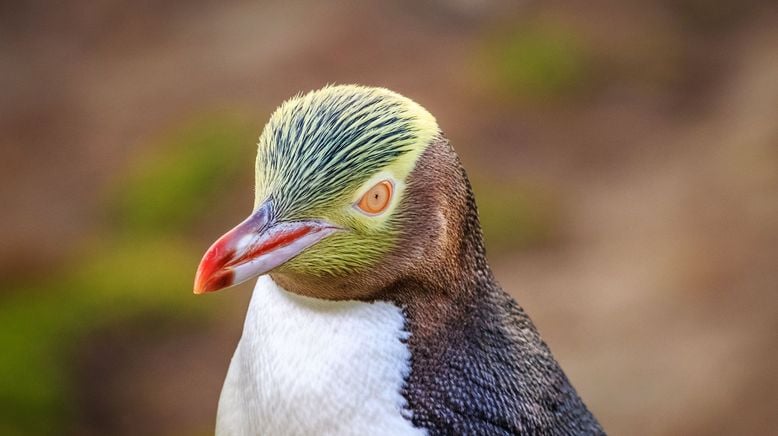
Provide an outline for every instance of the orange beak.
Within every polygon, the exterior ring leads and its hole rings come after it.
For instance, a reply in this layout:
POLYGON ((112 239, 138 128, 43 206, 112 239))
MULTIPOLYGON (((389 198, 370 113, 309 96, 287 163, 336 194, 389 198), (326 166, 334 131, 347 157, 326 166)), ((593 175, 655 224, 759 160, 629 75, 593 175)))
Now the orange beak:
POLYGON ((266 202, 241 223, 214 242, 204 255, 196 272, 194 287, 194 294, 200 294, 220 290, 236 285, 263 274, 267 273, 288 261, 327 236, 339 229, 335 226, 323 221, 310 220, 276 223, 272 215, 272 203, 266 202))

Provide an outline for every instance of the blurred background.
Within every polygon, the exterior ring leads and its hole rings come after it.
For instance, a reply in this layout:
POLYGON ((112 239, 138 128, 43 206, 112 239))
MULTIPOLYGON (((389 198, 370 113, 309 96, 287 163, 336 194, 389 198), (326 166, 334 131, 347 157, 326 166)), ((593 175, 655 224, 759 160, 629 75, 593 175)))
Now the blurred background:
POLYGON ((213 240, 245 217, 252 207, 255 142, 269 114, 284 98, 330 83, 357 83, 389 87, 418 101, 435 114, 470 173, 479 202, 489 256, 500 282, 529 312, 584 399, 610 433, 636 435, 770 434, 778 427, 778 7, 771 1, 514 1, 440 0, 383 2, 219 1, 168 2, 111 0, 102 2, 2 2, 0 13, 0 435, 204 435, 212 433, 219 390, 242 326, 251 285, 203 297, 192 296, 191 285, 200 256, 213 240))

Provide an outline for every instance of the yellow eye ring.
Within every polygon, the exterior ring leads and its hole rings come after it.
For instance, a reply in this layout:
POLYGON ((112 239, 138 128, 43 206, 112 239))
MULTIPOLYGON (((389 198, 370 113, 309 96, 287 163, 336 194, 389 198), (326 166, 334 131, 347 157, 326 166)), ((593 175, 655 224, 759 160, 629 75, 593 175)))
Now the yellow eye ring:
POLYGON ((389 180, 384 180, 379 182, 368 190, 361 198, 357 204, 357 207, 369 215, 376 215, 385 211, 389 205, 393 194, 394 186, 389 180))

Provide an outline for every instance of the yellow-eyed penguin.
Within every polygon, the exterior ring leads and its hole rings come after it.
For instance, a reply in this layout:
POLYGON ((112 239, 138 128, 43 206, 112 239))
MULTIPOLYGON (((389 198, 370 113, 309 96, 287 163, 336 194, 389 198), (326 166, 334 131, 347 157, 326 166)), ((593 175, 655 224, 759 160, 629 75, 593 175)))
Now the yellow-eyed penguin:
POLYGON ((499 287, 487 262, 474 198, 464 168, 430 113, 411 100, 386 89, 357 86, 330 86, 285 101, 272 115, 260 137, 256 162, 256 196, 252 215, 216 241, 205 254, 195 277, 195 294, 216 291, 259 276, 246 317, 243 333, 230 365, 218 407, 216 435, 516 435, 605 434, 577 394, 523 309, 499 287))

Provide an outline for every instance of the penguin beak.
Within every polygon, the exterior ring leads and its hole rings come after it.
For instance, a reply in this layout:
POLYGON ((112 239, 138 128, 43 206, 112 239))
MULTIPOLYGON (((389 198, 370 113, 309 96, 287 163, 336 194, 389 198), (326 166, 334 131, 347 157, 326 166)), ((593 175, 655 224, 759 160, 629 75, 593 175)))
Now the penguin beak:
POLYGON ((337 227, 326 222, 313 220, 288 222, 276 222, 272 216, 272 205, 267 201, 246 219, 213 243, 203 256, 196 273, 194 287, 195 295, 211 292, 234 286, 252 278, 265 274, 288 261, 306 249, 337 230, 337 227))

